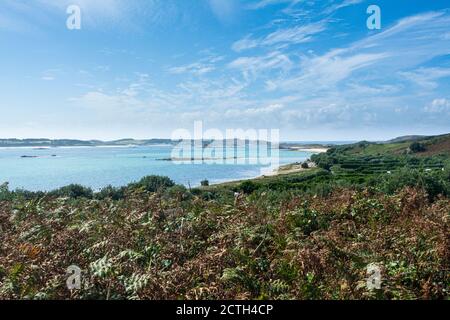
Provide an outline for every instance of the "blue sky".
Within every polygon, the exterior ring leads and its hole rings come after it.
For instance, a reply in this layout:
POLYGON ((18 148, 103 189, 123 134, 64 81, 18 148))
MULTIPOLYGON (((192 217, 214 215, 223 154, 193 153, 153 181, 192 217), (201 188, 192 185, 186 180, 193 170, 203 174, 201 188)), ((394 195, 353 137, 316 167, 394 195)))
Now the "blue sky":
POLYGON ((194 121, 203 120, 205 128, 232 129, 280 128, 282 140, 338 140, 383 139, 406 134, 436 134, 450 131, 450 1, 393 0, 383 1, 343 0, 251 0, 247 1, 229 0, 2 0, 0 4, 0 113, 0 137, 34 137, 100 139, 170 137, 173 131, 181 128, 192 129, 194 121), (72 3, 81 7, 82 30, 67 30, 66 25, 66 9, 72 3), (366 25, 368 6, 374 4, 381 8, 382 30, 369 30, 366 25))

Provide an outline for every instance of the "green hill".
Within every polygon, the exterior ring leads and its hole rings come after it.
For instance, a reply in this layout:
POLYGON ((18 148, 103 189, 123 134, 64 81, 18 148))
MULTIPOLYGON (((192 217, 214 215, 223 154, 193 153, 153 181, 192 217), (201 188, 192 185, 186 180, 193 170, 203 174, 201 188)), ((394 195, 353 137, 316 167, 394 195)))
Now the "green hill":
POLYGON ((344 154, 355 155, 397 155, 414 154, 418 156, 449 155, 450 153, 450 134, 445 134, 445 135, 421 137, 422 136, 411 136, 398 138, 384 142, 373 142, 363 141, 353 144, 336 147, 332 149, 344 154), (423 148, 417 151, 411 148, 414 143, 419 145, 423 148))

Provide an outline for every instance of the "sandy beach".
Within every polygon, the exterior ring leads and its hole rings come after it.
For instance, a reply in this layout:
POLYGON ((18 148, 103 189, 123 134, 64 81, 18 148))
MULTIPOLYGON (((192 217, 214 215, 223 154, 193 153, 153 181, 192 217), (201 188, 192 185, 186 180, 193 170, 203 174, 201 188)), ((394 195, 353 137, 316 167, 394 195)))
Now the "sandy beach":
POLYGON ((295 151, 305 152, 318 153, 324 153, 328 151, 330 149, 328 148, 314 148, 296 147, 291 147, 290 150, 295 151))

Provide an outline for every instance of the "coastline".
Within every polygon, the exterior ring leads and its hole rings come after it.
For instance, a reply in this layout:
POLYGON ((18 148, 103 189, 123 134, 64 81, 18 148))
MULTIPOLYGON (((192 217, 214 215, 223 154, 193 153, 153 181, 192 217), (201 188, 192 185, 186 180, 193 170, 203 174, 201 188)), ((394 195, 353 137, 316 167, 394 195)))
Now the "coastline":
MULTIPOLYGON (((307 169, 301 167, 302 163, 312 154, 316 154, 327 151, 326 149, 313 146, 309 148, 303 148, 300 146, 295 146, 296 148, 292 150, 288 150, 284 149, 285 153, 293 151, 297 153, 303 152, 308 153, 298 157, 291 153, 292 159, 286 159, 276 166, 270 166, 246 172, 231 168, 223 170, 231 171, 229 175, 225 175, 221 173, 222 169, 218 166, 215 170, 220 174, 214 174, 215 171, 207 170, 204 174, 204 178, 210 180, 212 185, 219 185, 229 183, 234 183, 242 181, 255 180, 267 177, 272 177, 280 175, 293 174, 306 170, 307 169), (218 180, 214 179, 216 176, 220 178, 218 180)), ((55 154, 57 149, 78 149, 83 148, 96 149, 99 147, 85 146, 73 146, 69 147, 51 147, 47 148, 43 147, 12 147, 0 148, 0 152, 11 150, 16 150, 14 156, 22 159, 31 158, 61 158, 55 154), (44 150, 35 154, 27 151, 26 154, 24 150, 44 150), (19 153, 21 149, 24 153, 19 153)), ((23 179, 10 184, 11 188, 16 189, 24 189, 32 191, 49 191, 69 185, 71 183, 86 186, 95 190, 100 190, 105 186, 96 184, 91 185, 87 178, 76 182, 66 182, 55 184, 55 186, 45 186, 27 185, 23 179)), ((125 181, 108 183, 118 187, 128 185, 125 181)), ((188 187, 190 183, 183 180, 185 179, 179 179, 178 183, 188 187)), ((123 149, 130 148, 130 146, 109 146, 108 148, 114 148, 123 149)), ((195 180, 191 187, 200 187, 200 180, 195 180)), ((5 176, 2 180, 7 181, 14 180, 5 176)), ((131 181, 138 180, 141 176, 133 178, 131 181)), ((309 167, 313 168, 315 165, 309 162, 309 167)), ((143 177, 149 174, 142 174, 143 177)), ((103 149, 103 146, 98 149, 103 149)))
POLYGON ((324 148, 326 147, 321 148, 317 147, 310 148, 304 147, 290 147, 289 150, 299 152, 306 152, 319 153, 323 153, 327 152, 330 148, 324 148))
MULTIPOLYGON (((221 181, 216 183, 211 184, 211 186, 216 186, 225 185, 233 183, 245 182, 246 181, 258 180, 270 177, 274 177, 291 174, 302 172, 317 168, 317 166, 314 162, 310 161, 306 161, 308 164, 308 168, 303 168, 301 163, 293 163, 281 165, 277 168, 273 170, 262 175, 255 176, 250 178, 238 179, 234 179, 225 181, 221 181)), ((290 151, 301 152, 309 152, 317 154, 328 152, 329 148, 309 148, 295 147, 290 151)))
MULTIPOLYGON (((315 163, 309 160, 307 160, 308 168, 303 168, 301 163, 295 162, 297 163, 292 163, 280 166, 272 171, 265 174, 261 176, 256 177, 255 179, 259 179, 267 177, 272 177, 289 174, 296 173, 309 170, 318 167, 315 163)), ((325 148, 325 147, 321 148, 317 147, 310 148, 298 147, 291 147, 290 150, 297 152, 307 152, 316 154, 325 153, 331 148, 325 148)))

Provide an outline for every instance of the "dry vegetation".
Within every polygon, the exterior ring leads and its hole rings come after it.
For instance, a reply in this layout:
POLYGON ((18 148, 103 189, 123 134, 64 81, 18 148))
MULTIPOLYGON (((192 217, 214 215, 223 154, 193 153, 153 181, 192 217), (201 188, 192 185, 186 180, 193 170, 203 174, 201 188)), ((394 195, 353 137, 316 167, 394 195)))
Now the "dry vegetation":
POLYGON ((448 296, 449 282, 449 227, 450 199, 441 197, 430 203, 427 194, 417 189, 406 188, 392 195, 366 190, 339 189, 325 197, 303 195, 292 192, 281 193, 266 191, 240 196, 236 201, 227 193, 210 199, 201 192, 196 194, 176 187, 164 192, 128 191, 122 200, 80 198, 76 199, 45 196, 31 200, 17 199, 0 202, 0 299, 180 299, 441 299, 448 296), (383 283, 381 290, 369 291, 366 286, 366 266, 377 262, 382 268, 383 283), (66 268, 77 264, 83 271, 83 286, 81 290, 69 291, 66 287, 66 268))
POLYGON ((450 199, 450 161, 442 147, 449 135, 413 143, 407 142, 401 155, 397 155, 398 143, 386 144, 362 143, 334 148, 311 159, 320 167, 288 174, 209 187, 206 180, 203 188, 190 190, 176 185, 168 178, 150 176, 122 188, 107 187, 97 193, 81 186, 73 185, 50 192, 9 191, 7 184, 0 185, 0 299, 326 299, 447 299, 450 287, 450 242, 449 235, 450 199), (66 269, 73 264, 82 269, 82 287, 78 290, 68 290, 66 269), (381 270, 382 289, 369 290, 367 286, 367 266, 376 263, 381 270), (416 156, 413 152, 421 149, 435 152, 432 157, 416 156))

